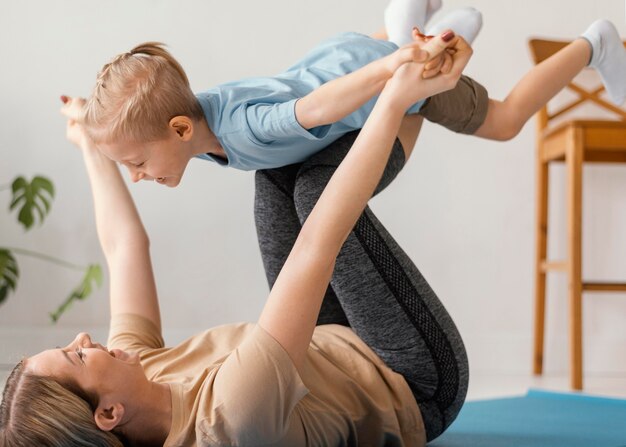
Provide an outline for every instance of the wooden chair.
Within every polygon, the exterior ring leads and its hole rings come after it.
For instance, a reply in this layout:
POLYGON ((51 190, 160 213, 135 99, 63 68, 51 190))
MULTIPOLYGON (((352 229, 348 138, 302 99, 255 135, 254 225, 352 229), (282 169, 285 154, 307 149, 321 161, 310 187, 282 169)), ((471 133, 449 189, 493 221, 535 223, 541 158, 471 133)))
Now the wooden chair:
MULTIPOLYGON (((583 162, 626 163, 626 111, 604 100, 600 95, 604 89, 602 87, 590 90, 572 82, 566 87, 579 97, 574 101, 550 112, 547 106, 537 113, 536 201, 535 317, 533 370, 535 374, 542 374, 543 362, 546 283, 546 274, 550 271, 566 272, 568 281, 570 332, 570 381, 572 389, 581 390, 583 386, 582 371, 582 291, 626 291, 626 283, 606 283, 583 281, 581 240, 582 232, 582 184, 583 162), (568 252, 566 261, 551 261, 547 258, 549 166, 550 162, 565 162, 567 175, 567 240, 568 252), (556 118, 563 119, 563 115, 589 101, 615 115, 615 120, 587 120, 575 119, 563 121, 556 125, 550 123, 556 118)), ((529 43, 534 63, 539 63, 564 47, 570 42, 531 39, 529 43)))

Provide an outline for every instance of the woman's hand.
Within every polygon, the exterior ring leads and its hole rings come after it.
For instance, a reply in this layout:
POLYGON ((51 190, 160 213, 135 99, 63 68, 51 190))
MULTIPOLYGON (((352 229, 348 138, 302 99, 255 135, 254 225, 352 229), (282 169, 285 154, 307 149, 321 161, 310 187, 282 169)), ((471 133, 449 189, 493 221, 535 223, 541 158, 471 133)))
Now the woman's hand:
MULTIPOLYGON (((453 48, 447 48, 446 50, 432 58, 425 64, 425 68, 423 74, 423 78, 430 78, 435 76, 440 73, 448 74, 452 66, 452 56, 455 51, 453 48)), ((422 34, 418 28, 414 26, 413 31, 413 40, 420 43, 421 48, 432 39, 436 36, 426 35, 422 34)))
POLYGON ((472 49, 462 37, 456 36, 447 42, 445 52, 450 57, 449 68, 432 77, 427 78, 423 75, 426 73, 428 64, 413 62, 406 63, 399 67, 386 85, 381 95, 406 110, 413 104, 418 101, 437 94, 454 88, 473 53, 472 49))
POLYGON ((66 133, 66 138, 77 146, 83 150, 91 146, 89 138, 86 133, 82 123, 83 119, 83 112, 86 101, 84 98, 78 97, 74 98, 63 95, 60 97, 63 104, 60 110, 61 114, 67 118, 66 133))
POLYGON ((387 66, 390 72, 393 73, 404 64, 410 62, 426 63, 425 69, 423 73, 423 78, 430 78, 435 76, 440 73, 446 74, 450 71, 452 64, 452 56, 456 50, 449 48, 439 54, 432 57, 427 52, 423 50, 424 46, 436 36, 429 36, 422 34, 418 28, 414 27, 412 32, 413 42, 405 45, 388 56, 388 62, 387 66))

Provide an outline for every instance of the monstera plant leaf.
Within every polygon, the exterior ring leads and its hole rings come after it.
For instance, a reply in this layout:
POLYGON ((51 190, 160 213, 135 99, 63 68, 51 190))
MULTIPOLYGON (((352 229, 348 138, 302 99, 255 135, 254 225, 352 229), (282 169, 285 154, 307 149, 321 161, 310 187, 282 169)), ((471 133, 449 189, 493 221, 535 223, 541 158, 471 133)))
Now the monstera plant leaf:
POLYGON ((19 275, 19 271, 17 263, 12 253, 8 249, 0 248, 0 304, 4 301, 9 293, 15 291, 16 286, 19 275))
POLYGON ((93 285, 100 287, 102 284, 102 271, 100 266, 95 264, 90 264, 81 282, 71 293, 64 303, 60 305, 56 311, 50 314, 52 321, 56 322, 60 317, 71 305, 74 301, 86 299, 93 291, 93 285))
POLYGON ((54 195, 54 187, 51 181, 45 177, 37 176, 29 183, 24 177, 20 176, 15 179, 11 186, 13 195, 9 210, 12 210, 19 207, 18 220, 27 230, 31 228, 35 222, 35 215, 38 215, 40 225, 50 210, 50 202, 54 195))

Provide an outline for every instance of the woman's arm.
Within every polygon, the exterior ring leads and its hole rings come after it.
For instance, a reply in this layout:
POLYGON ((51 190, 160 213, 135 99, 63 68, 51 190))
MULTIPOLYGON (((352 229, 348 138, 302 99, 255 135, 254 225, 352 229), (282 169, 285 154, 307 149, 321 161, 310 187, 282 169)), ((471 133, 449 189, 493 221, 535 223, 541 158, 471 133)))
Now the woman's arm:
POLYGON ((65 104, 60 111, 68 118, 67 127, 67 138, 81 148, 91 186, 94 203, 97 230, 101 246, 109 268, 110 282, 110 301, 111 315, 126 313, 134 313, 150 320, 161 330, 160 313, 149 251, 149 240, 130 194, 116 164, 101 153, 86 136, 78 121, 84 100, 78 98, 72 99, 64 97, 65 104))
POLYGON ((349 153, 335 172, 305 223, 273 287, 258 323, 279 342, 288 353, 298 369, 302 367, 315 325, 325 290, 331 278, 337 254, 362 212, 381 178, 403 117, 408 107, 417 100, 454 87, 472 53, 471 49, 462 39, 456 38, 451 45, 457 50, 453 57, 453 67, 449 74, 422 80, 423 64, 411 63, 406 64, 396 71, 383 90, 371 114, 349 153))

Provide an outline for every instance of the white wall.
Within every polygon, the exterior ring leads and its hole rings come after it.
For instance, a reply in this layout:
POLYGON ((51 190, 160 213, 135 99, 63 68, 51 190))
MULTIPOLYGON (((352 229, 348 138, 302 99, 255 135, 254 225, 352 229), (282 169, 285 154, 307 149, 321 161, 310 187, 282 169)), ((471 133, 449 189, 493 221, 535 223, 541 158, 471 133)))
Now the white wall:
MULTIPOLYGON (((104 262, 97 244, 87 181, 78 152, 64 140, 64 122, 58 113, 60 94, 88 95, 97 71, 111 57, 144 40, 166 41, 189 74, 194 89, 200 90, 218 83, 247 76, 273 74, 286 67, 321 39, 346 29, 369 33, 379 28, 386 0, 365 3, 357 0, 302 2, 275 0, 260 2, 233 0, 227 2, 143 0, 127 1, 0 1, 0 185, 18 174, 46 174, 55 181, 59 195, 46 225, 27 235, 4 213, 0 214, 0 244, 38 249, 79 263, 104 262)), ((534 127, 530 123, 513 142, 495 143, 455 134, 427 123, 411 161, 393 185, 372 203, 375 210, 415 261, 454 316, 466 340, 472 365, 477 370, 527 371, 530 367, 533 299, 534 127)), ((262 307, 267 289, 257 248, 252 216, 253 175, 193 160, 181 187, 171 190, 149 182, 130 186, 152 240, 152 250, 166 330, 172 342, 209 326, 240 320, 254 320, 262 307)), ((525 42, 531 34, 575 38, 593 18, 611 17, 626 37, 623 1, 586 2, 566 0, 488 1, 446 0, 444 11, 470 3, 484 13, 485 24, 467 73, 485 84, 494 98, 502 98, 518 77, 532 66, 525 42)), ((0 309, 0 363, 10 363, 37 350, 65 343, 79 330, 89 330, 102 339, 107 329, 107 288, 72 308, 55 327, 46 317, 80 276, 40 261, 19 258, 22 274, 19 290, 0 309)), ((585 167, 584 272, 587 278, 626 280, 626 200, 626 171, 624 167, 585 167)), ((625 296, 588 294, 585 299, 585 369, 626 373, 625 296)), ((552 276, 549 281, 547 369, 555 372, 567 368, 566 290, 564 277, 552 276)), ((554 185, 551 208, 554 238, 550 248, 554 255, 565 253, 565 237, 554 233, 564 226, 563 168, 552 169, 554 185)), ((0 193, 0 208, 8 207, 8 193, 0 193)))

